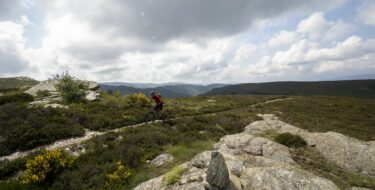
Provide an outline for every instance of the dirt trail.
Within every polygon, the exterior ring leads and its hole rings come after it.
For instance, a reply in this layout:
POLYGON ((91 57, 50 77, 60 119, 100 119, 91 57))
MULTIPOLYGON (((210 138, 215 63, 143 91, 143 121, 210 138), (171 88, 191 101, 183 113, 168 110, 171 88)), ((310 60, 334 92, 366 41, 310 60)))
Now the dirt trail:
MULTIPOLYGON (((133 125, 126 126, 119 128, 110 130, 103 132, 95 131, 91 131, 85 128, 85 132, 84 136, 80 137, 59 140, 49 145, 41 146, 31 150, 19 152, 16 152, 10 155, 0 157, 0 161, 8 160, 11 161, 16 159, 19 158, 25 157, 34 152, 41 150, 50 150, 60 148, 64 148, 68 147, 72 145, 78 144, 90 139, 93 137, 102 135, 106 134, 110 132, 118 132, 126 128, 133 127, 137 127, 153 123, 159 123, 164 122, 160 120, 156 120, 154 121, 141 123, 133 125)), ((269 100, 259 103, 251 105, 249 106, 253 106, 265 104, 277 102, 292 99, 289 97, 287 98, 281 98, 277 99, 269 100)), ((192 115, 194 116, 186 116, 178 117, 170 119, 171 120, 175 120, 183 118, 193 117, 197 115, 192 115)), ((211 114, 225 112, 223 111, 219 111, 211 113, 203 114, 200 115, 209 115, 211 114)), ((230 110, 226 110, 224 111, 228 111, 230 110)), ((239 108, 234 108, 237 109, 239 108)))

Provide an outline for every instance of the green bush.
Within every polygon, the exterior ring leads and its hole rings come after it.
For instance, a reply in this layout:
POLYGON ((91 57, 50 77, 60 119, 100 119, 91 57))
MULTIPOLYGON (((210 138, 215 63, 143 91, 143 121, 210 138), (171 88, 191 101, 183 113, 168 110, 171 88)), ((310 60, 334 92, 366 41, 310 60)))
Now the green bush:
POLYGON ((15 93, 17 94, 12 94, 1 96, 0 97, 0 105, 3 105, 7 103, 14 103, 18 102, 19 103, 23 103, 30 102, 34 100, 33 96, 30 95, 25 93, 15 93))
POLYGON ((294 135, 290 133, 283 133, 278 135, 277 135, 274 140, 280 144, 282 144, 286 146, 291 147, 297 148, 306 146, 307 144, 307 143, 304 139, 297 135, 294 135))
POLYGON ((81 102, 86 95, 86 91, 88 90, 88 83, 83 81, 78 80, 72 76, 67 72, 60 75, 56 75, 55 78, 58 82, 55 87, 56 87, 57 91, 60 92, 61 95, 64 101, 68 103, 77 102, 81 102))

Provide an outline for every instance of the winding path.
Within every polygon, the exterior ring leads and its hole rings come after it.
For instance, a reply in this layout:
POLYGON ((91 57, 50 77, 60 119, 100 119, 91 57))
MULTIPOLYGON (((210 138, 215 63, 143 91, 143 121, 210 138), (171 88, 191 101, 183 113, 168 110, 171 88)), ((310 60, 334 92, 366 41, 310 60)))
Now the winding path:
MULTIPOLYGON (((119 128, 110 130, 103 132, 95 131, 91 131, 85 128, 85 132, 84 136, 80 137, 59 140, 49 145, 46 145, 35 148, 31 150, 26 151, 16 152, 10 155, 0 157, 0 161, 8 160, 11 161, 16 159, 19 158, 25 157, 34 152, 41 150, 51 150, 59 148, 64 148, 68 147, 72 145, 81 143, 94 137, 106 134, 110 132, 118 132, 122 130, 123 129, 131 127, 137 127, 153 123, 160 123, 164 121, 158 120, 157 120, 149 122, 145 122, 133 125, 126 126, 119 128)), ((249 106, 254 106, 272 103, 292 99, 289 97, 285 98, 282 98, 264 101, 265 102, 257 103, 249 106)), ((175 120, 183 118, 193 117, 197 115, 192 115, 190 116, 186 116, 178 117, 170 119, 171 120, 175 120)), ((224 112, 229 110, 223 110, 225 111, 211 112, 213 113, 201 114, 202 116, 209 115, 215 113, 219 113, 224 112)), ((232 110, 239 109, 237 108, 233 109, 230 109, 232 110)))

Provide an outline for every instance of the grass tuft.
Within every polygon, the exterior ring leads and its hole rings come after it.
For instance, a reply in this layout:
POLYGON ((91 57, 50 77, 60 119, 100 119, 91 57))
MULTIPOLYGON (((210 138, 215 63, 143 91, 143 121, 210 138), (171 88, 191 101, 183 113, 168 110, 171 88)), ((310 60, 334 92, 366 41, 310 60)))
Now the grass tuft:
POLYGON ((283 133, 278 135, 277 135, 274 140, 280 144, 282 144, 288 147, 298 148, 303 147, 304 147, 308 144, 307 143, 304 139, 297 135, 294 135, 290 133, 283 133))
POLYGON ((187 171, 187 169, 186 167, 184 168, 180 166, 176 166, 178 167, 175 167, 169 172, 164 176, 163 180, 166 184, 167 185, 172 185, 176 183, 180 180, 182 175, 187 171))

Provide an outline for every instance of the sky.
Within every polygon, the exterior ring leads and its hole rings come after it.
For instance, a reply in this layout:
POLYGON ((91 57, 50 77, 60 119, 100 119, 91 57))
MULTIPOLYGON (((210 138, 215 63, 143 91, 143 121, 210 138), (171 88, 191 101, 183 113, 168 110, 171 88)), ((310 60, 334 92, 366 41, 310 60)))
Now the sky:
POLYGON ((40 0, 0 0, 0 77, 27 76, 39 80, 45 80, 65 71, 78 78, 103 82, 150 82, 157 83, 174 82, 197 83, 230 83, 305 80, 328 80, 348 76, 375 73, 375 0, 210 0, 66 0, 62 1, 40 0))

